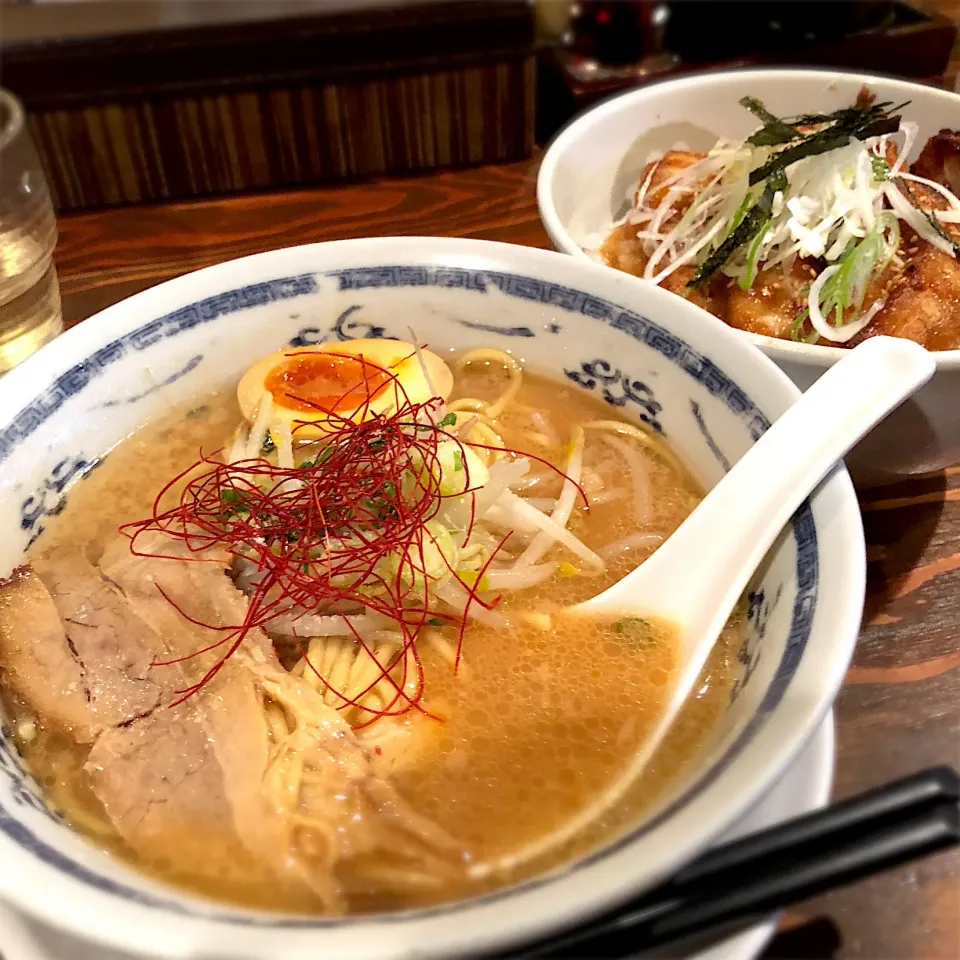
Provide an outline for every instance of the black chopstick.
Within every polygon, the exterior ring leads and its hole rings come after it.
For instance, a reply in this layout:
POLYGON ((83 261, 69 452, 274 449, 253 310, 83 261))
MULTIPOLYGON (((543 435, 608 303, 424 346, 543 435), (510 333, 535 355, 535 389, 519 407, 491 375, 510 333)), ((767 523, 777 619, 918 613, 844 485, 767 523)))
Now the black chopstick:
POLYGON ((635 901, 566 934, 500 955, 515 960, 602 960, 635 956, 639 951, 768 913, 813 895, 960 842, 960 777, 951 768, 930 769, 712 850, 677 873, 671 880, 635 901))

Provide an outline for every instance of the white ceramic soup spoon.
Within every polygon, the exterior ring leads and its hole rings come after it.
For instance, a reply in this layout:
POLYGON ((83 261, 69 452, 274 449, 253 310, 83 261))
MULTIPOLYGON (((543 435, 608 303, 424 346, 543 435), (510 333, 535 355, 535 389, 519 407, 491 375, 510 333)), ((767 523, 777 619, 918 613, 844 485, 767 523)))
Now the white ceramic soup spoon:
POLYGON ((566 613, 613 621, 633 617, 672 624, 678 649, 678 664, 663 712, 624 773, 597 801, 552 834, 508 857, 475 865, 473 875, 481 876, 528 861, 569 840, 621 798, 662 741, 692 689, 735 606, 771 546, 794 513, 836 463, 881 420, 932 377, 936 366, 932 355, 912 341, 877 336, 864 342, 827 371, 740 459, 669 538, 631 574, 592 599, 569 609, 566 613))

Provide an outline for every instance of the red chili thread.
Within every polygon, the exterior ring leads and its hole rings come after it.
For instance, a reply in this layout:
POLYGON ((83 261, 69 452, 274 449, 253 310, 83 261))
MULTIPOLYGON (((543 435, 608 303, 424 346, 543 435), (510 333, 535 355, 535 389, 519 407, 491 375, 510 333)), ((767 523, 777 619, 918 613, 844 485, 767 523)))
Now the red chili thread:
MULTIPOLYGON (((427 713, 423 705, 424 675, 415 637, 436 612, 429 610, 430 581, 423 558, 427 522, 437 516, 445 496, 471 496, 468 538, 476 519, 464 446, 501 451, 481 444, 465 444, 436 425, 433 418, 443 402, 439 397, 412 404, 398 377, 358 356, 358 363, 386 374, 390 380, 372 394, 366 377, 352 386, 333 405, 365 388, 364 401, 348 415, 329 411, 305 398, 293 398, 324 413, 323 439, 309 448, 317 455, 309 464, 284 469, 259 456, 229 465, 201 452, 200 459, 168 482, 155 497, 151 517, 122 526, 135 555, 205 562, 253 563, 258 574, 243 623, 226 626, 206 623, 191 616, 158 586, 161 594, 188 622, 223 634, 219 640, 186 656, 157 662, 156 667, 181 662, 227 645, 227 651, 198 682, 179 692, 175 707, 212 680, 252 630, 266 627, 278 614, 325 614, 351 605, 378 613, 397 626, 403 640, 395 654, 383 665, 344 613, 340 613, 360 646, 379 668, 373 682, 352 697, 333 689, 306 657, 308 666, 340 701, 337 709, 358 708, 370 716, 356 727, 363 727, 383 716, 397 716, 415 708, 427 713), (461 446, 467 490, 455 495, 442 495, 437 487, 439 442, 453 439, 461 446), (138 537, 149 532, 163 534, 185 545, 193 557, 172 557, 137 550, 138 537), (384 679, 392 689, 391 700, 379 710, 360 702, 384 679), (375 396, 382 397, 391 381, 399 399, 394 412, 370 409, 375 396), (386 577, 377 564, 389 554, 399 558, 396 575, 386 577), (173 508, 162 505, 183 484, 173 508), (415 676, 407 677, 411 660, 415 676)), ((482 577, 510 534, 496 546, 471 584, 450 570, 467 597, 462 616, 439 614, 459 627, 455 668, 459 664, 469 608, 473 602, 491 610, 501 599, 485 600, 479 596, 482 577)), ((509 454, 529 456, 564 475, 544 458, 505 450, 509 454)), ((295 421, 295 435, 313 421, 295 421)))

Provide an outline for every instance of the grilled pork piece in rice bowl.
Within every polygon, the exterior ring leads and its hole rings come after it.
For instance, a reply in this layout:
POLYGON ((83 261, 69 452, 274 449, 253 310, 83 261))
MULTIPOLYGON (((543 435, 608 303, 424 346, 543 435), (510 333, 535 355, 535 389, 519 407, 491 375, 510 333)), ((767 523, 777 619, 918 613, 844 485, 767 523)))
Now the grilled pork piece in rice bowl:
POLYGON ((960 458, 960 418, 951 397, 960 379, 960 96, 932 88, 883 78, 805 70, 758 70, 689 77, 626 94, 588 112, 557 137, 541 167, 538 195, 543 222, 559 250, 639 276, 711 312, 759 345, 804 389, 846 350, 872 335, 907 337, 938 353, 938 373, 927 386, 859 446, 847 460, 856 481, 874 483, 946 467, 960 458))
POLYGON ((671 623, 630 618, 585 624, 564 611, 603 590, 649 556, 798 393, 774 365, 722 323, 649 283, 553 253, 470 241, 383 239, 293 248, 211 268, 145 292, 78 326, 0 381, 0 480, 9 493, 0 506, 0 691, 4 720, 0 775, 0 896, 81 936, 156 956, 450 957, 505 946, 564 927, 651 884, 706 845, 773 783, 823 717, 844 673, 860 620, 864 579, 863 538, 849 477, 837 470, 795 516, 735 614, 671 736, 639 777, 626 774, 659 713, 677 660, 671 623))

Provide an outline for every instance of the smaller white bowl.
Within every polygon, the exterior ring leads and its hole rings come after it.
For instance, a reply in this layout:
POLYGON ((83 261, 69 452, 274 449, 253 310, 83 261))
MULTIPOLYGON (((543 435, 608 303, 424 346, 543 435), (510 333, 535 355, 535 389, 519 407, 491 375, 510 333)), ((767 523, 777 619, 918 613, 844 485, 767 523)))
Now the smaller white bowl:
MULTIPOLYGON (((692 149, 707 149, 720 137, 746 137, 756 126, 756 120, 737 102, 744 96, 758 96, 773 113, 787 116, 816 110, 826 112, 851 104, 865 83, 879 100, 909 101, 903 116, 919 124, 920 132, 910 159, 914 159, 928 137, 943 128, 960 129, 960 96, 936 88, 875 75, 789 69, 758 69, 701 74, 649 85, 608 100, 576 119, 557 136, 545 154, 538 177, 537 195, 541 219, 556 249, 582 259, 591 259, 582 247, 609 233, 612 223, 625 213, 627 195, 652 150, 664 150, 681 140, 692 149)), ((881 484, 906 476, 934 472, 960 461, 960 349, 937 353, 937 373, 927 385, 863 441, 846 460, 854 481, 861 485, 881 484)), ((846 352, 841 348, 808 345, 737 331, 773 360, 804 391, 846 352)))

